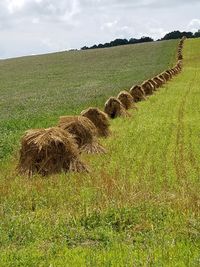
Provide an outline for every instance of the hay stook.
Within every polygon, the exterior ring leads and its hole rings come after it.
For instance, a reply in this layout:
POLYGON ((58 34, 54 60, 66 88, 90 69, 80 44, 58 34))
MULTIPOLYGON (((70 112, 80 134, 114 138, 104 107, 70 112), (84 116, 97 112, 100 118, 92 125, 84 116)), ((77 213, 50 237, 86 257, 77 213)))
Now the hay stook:
POLYGON ((62 172, 66 172, 73 171, 77 172, 88 171, 88 169, 84 163, 80 160, 79 155, 78 149, 74 139, 70 134, 57 127, 45 129, 38 129, 28 130, 22 138, 21 142, 20 157, 18 167, 19 174, 26 175, 30 177, 35 174, 39 174, 45 176, 62 172))
POLYGON ((164 84, 166 83, 166 80, 162 73, 157 76, 162 80, 163 85, 164 84))
POLYGON ((105 148, 98 143, 97 136, 98 135, 97 130, 95 126, 91 120, 86 117, 82 116, 61 116, 59 120, 58 126, 64 130, 70 133, 75 139, 77 144, 80 151, 80 152, 84 152, 90 154, 99 154, 106 153, 106 152, 105 148))
POLYGON ((129 91, 132 96, 133 97, 135 102, 140 102, 138 101, 146 100, 146 98, 145 93, 141 86, 137 85, 136 85, 132 87, 129 91))
POLYGON ((128 92, 124 90, 125 91, 122 91, 119 93, 117 97, 123 105, 126 110, 130 109, 132 108, 137 109, 137 107, 135 105, 133 96, 128 92))
POLYGON ((152 95, 154 90, 153 89, 151 83, 148 81, 144 81, 141 86, 143 90, 144 91, 146 96, 151 95, 152 95))
POLYGON ((116 118, 117 117, 130 117, 130 115, 126 110, 120 100, 119 100, 115 97, 111 97, 106 101, 105 105, 104 110, 107 115, 112 119, 116 118))
POLYGON ((171 78, 171 77, 169 73, 168 74, 166 70, 165 72, 162 73, 163 76, 167 83, 171 78))
POLYGON ((153 91, 156 91, 157 87, 157 86, 156 82, 152 79, 150 79, 147 81, 151 84, 153 91))
POLYGON ((156 87, 157 89, 161 87, 163 84, 163 80, 162 80, 157 76, 152 79, 155 81, 155 82, 157 86, 156 87))
POLYGON ((109 119, 107 114, 99 109, 97 108, 91 107, 81 112, 81 115, 88 118, 95 126, 97 130, 97 133, 99 137, 108 137, 111 133, 109 128, 110 124, 109 119))

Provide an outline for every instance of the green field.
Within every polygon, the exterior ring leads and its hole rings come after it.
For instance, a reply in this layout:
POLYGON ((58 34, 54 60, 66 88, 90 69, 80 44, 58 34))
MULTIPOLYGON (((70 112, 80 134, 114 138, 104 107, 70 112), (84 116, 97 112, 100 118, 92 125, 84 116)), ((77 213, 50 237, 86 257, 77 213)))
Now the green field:
POLYGON ((164 70, 174 62, 177 48, 177 41, 170 41, 137 45, 132 45, 107 49, 100 49, 88 51, 79 51, 53 54, 0 61, 0 160, 11 155, 18 145, 20 137, 25 130, 30 128, 47 127, 56 124, 59 116, 65 114, 78 114, 84 109, 91 105, 103 107, 104 102, 113 94, 117 94, 121 89, 130 88, 134 83, 141 82, 145 79, 164 70))
MULTIPOLYGON (((1 167, 0 178, 0 197, 1 201, 0 210, 0 266, 102 266, 178 266, 200 266, 200 197, 199 193, 200 183, 200 125, 199 121, 200 91, 200 39, 186 41, 184 49, 184 68, 182 73, 146 101, 138 104, 139 111, 132 111, 132 117, 127 119, 118 118, 111 123, 112 136, 108 139, 101 141, 108 150, 107 155, 89 156, 83 155, 83 159, 90 165, 91 174, 67 174, 55 175, 47 178, 35 177, 31 179, 16 176, 15 171, 16 160, 4 161, 1 167)), ((131 85, 135 80, 139 81, 173 63, 177 42, 167 42, 127 48, 128 49, 149 49, 154 56, 140 54, 143 68, 137 77, 136 71, 130 62, 136 60, 134 53, 123 58, 124 62, 128 60, 129 71, 117 65, 112 67, 114 73, 115 66, 122 73, 110 78, 109 90, 102 93, 99 103, 101 105, 107 96, 131 85), (154 45, 158 47, 152 52, 154 45)), ((62 107, 62 96, 60 96, 60 107, 50 106, 48 119, 44 116, 41 120, 29 113, 28 124, 42 126, 56 121, 56 116, 71 109, 62 107)), ((19 128, 13 134, 14 124, 10 131, 11 135, 17 136, 10 142, 17 138, 18 133, 27 125, 22 121, 19 128)), ((94 96, 90 99, 86 97, 86 101, 80 105, 80 109, 86 104, 94 104, 96 100, 94 96)), ((43 114, 41 102, 48 102, 48 98, 39 100, 38 114, 43 114)), ((14 112, 15 120, 27 112, 21 110, 21 113, 14 112)), ((106 70, 109 66, 104 65, 104 75, 108 78, 106 70)), ((105 88, 104 81, 102 77, 102 85, 95 88, 105 88)), ((74 108, 72 112, 79 112, 79 108, 74 108)), ((4 125, 8 125, 4 117, 4 125)))

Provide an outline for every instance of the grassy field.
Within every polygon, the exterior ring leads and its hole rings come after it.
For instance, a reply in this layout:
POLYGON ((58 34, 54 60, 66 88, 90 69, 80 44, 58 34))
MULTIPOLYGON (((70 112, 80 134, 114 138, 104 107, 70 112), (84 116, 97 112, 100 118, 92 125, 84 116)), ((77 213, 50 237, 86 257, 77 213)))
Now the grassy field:
POLYGON ((80 111, 91 105, 98 106, 102 106, 106 99, 113 94, 117 94, 122 89, 129 88, 135 83, 140 82, 147 78, 164 70, 174 62, 177 46, 177 41, 162 42, 118 47, 108 49, 102 49, 86 51, 79 51, 53 54, 0 61, 0 160, 10 156, 14 150, 18 147, 19 139, 24 130, 31 128, 46 127, 56 124, 59 116, 65 114, 79 114, 80 111))
POLYGON ((200 182, 200 125, 199 120, 200 92, 199 88, 200 78, 200 39, 186 41, 184 51, 184 69, 182 73, 153 96, 146 101, 138 104, 139 112, 132 112, 132 117, 128 119, 117 119, 112 122, 112 137, 101 141, 108 149, 108 154, 101 156, 83 156, 84 160, 90 165, 91 173, 87 175, 75 174, 65 174, 52 176, 46 179, 39 177, 35 177, 31 180, 21 177, 17 177, 14 170, 15 162, 4 162, 3 170, 0 174, 0 197, 1 201, 0 210, 0 266, 56 266, 131 266, 200 266, 200 198, 199 194, 200 182))

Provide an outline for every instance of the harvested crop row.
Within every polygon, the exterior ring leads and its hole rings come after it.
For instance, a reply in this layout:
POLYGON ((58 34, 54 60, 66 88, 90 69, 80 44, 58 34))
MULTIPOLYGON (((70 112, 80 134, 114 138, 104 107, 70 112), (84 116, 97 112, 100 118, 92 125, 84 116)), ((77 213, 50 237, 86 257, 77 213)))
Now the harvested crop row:
POLYGON ((140 85, 134 85, 129 91, 123 91, 119 93, 117 97, 110 97, 106 102, 104 108, 104 112, 97 108, 90 107, 86 110, 82 111, 80 116, 65 116, 61 117, 57 126, 52 128, 31 130, 27 131, 23 137, 21 142, 20 157, 18 167, 19 173, 31 176, 38 173, 39 174, 45 176, 56 173, 72 171, 80 172, 81 171, 88 171, 86 164, 81 161, 80 154, 84 152, 93 154, 97 153, 106 153, 106 151, 98 142, 98 137, 106 137, 110 136, 110 132, 109 128, 110 124, 109 119, 113 119, 117 117, 131 117, 127 109, 137 109, 136 103, 145 100, 175 76, 181 72, 182 68, 182 51, 185 38, 182 38, 179 43, 178 48, 177 62, 174 67, 165 71, 150 79, 145 81, 140 85))

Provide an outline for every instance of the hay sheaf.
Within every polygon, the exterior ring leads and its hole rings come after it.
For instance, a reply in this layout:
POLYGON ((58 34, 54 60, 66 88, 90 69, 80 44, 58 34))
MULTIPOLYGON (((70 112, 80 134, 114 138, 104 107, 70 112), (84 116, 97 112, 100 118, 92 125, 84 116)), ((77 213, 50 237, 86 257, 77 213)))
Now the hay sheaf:
POLYGON ((178 54, 178 60, 182 60, 183 59, 183 55, 182 54, 178 54))
POLYGON ((172 79, 174 74, 173 73, 172 69, 168 69, 166 72, 170 75, 170 79, 172 79))
POLYGON ((140 102, 138 101, 146 100, 145 92, 144 91, 141 86, 137 85, 136 85, 132 87, 131 88, 129 91, 132 96, 133 97, 135 102, 140 102))
POLYGON ((121 91, 118 95, 117 97, 123 105, 126 110, 133 108, 137 109, 134 103, 134 99, 130 93, 126 91, 121 91))
POLYGON ((157 87, 157 86, 156 82, 152 79, 150 79, 147 81, 151 84, 153 91, 156 91, 157 87))
POLYGON ((166 71, 162 73, 163 76, 167 83, 170 79, 170 73, 169 75, 166 71))
POLYGON ((163 85, 164 84, 166 83, 166 80, 162 73, 157 76, 162 80, 163 85))
POLYGON ((18 166, 18 170, 20 174, 31 176, 35 174, 39 174, 45 176, 52 174, 63 172, 73 171, 77 172, 88 171, 88 169, 84 163, 79 159, 79 154, 77 146, 72 136, 67 132, 57 127, 45 129, 36 129, 28 130, 22 138, 21 142, 20 157, 18 166))
POLYGON ((158 89, 159 88, 163 85, 163 81, 158 77, 157 76, 152 79, 154 80, 156 84, 156 88, 158 89))
POLYGON ((103 137, 108 137, 111 133, 109 129, 110 124, 108 116, 106 113, 97 108, 96 108, 91 107, 81 112, 81 115, 88 118, 96 127, 98 136, 103 137))
POLYGON ((100 145, 97 140, 97 134, 98 136, 97 130, 94 124, 87 117, 81 116, 62 116, 59 121, 58 126, 64 130, 70 133, 74 138, 75 139, 79 149, 82 152, 91 153, 93 154, 106 153, 106 152, 105 148, 100 145))
POLYGON ((177 75, 177 70, 176 72, 175 67, 171 69, 171 71, 173 75, 173 76, 177 75))
POLYGON ((106 101, 105 105, 104 110, 107 115, 111 118, 113 119, 117 117, 130 117, 130 115, 126 110, 120 100, 119 100, 115 97, 111 97, 106 101))
POLYGON ((182 60, 178 60, 177 65, 177 67, 181 70, 182 69, 183 61, 182 60))
POLYGON ((173 70, 175 74, 175 75, 179 74, 180 71, 178 67, 176 65, 173 69, 173 70))
POLYGON ((146 96, 154 94, 153 93, 153 89, 151 83, 148 81, 144 81, 141 86, 143 90, 144 91, 146 96))

